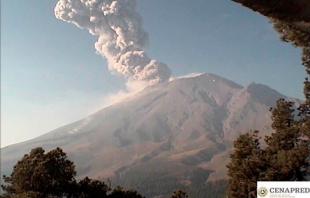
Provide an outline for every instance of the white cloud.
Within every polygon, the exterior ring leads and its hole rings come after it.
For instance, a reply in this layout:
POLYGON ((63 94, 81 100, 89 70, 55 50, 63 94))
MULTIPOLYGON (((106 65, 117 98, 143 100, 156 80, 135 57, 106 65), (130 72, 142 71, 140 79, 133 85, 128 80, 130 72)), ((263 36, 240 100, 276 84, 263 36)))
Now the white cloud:
POLYGON ((205 74, 203 73, 190 73, 182 76, 174 77, 172 77, 168 80, 171 81, 178 79, 185 78, 191 78, 199 76, 205 74))

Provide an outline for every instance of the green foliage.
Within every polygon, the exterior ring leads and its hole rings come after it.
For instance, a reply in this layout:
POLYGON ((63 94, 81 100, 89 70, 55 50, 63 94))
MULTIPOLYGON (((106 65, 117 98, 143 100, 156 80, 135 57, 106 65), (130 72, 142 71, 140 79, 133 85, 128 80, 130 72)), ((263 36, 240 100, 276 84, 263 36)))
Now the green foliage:
POLYGON ((235 150, 233 154, 231 154, 231 162, 227 165, 228 171, 229 181, 227 190, 227 194, 232 198, 247 198, 249 194, 256 191, 256 183, 259 179, 260 175, 266 168, 266 163, 263 159, 264 155, 264 151, 260 147, 259 139, 258 134, 258 130, 253 132, 247 133, 239 136, 239 137, 234 143, 235 150))
POLYGON ((2 189, 10 195, 19 195, 25 193, 33 193, 38 194, 33 197, 46 197, 50 195, 59 197, 63 196, 68 195, 68 186, 70 186, 75 182, 74 177, 76 174, 73 163, 67 159, 66 154, 59 148, 51 151, 46 154, 44 154, 45 151, 40 147, 31 150, 30 154, 26 154, 14 167, 13 171, 10 177, 3 176, 5 182, 11 185, 1 185, 2 189))
POLYGON ((108 192, 110 188, 103 182, 97 180, 93 180, 87 177, 78 182, 75 187, 74 189, 75 191, 71 194, 75 195, 72 197, 87 198, 99 197, 102 198, 107 197, 107 192, 108 192))
POLYGON ((310 140, 310 43, 308 43, 308 47, 304 47, 303 49, 302 56, 302 62, 306 69, 306 70, 308 77, 305 79, 304 84, 304 93, 306 101, 298 108, 299 112, 299 116, 301 117, 300 124, 299 122, 300 129, 304 135, 308 137, 310 140))
MULTIPOLYGON (((282 41, 289 42, 296 47, 302 47, 302 63, 305 67, 306 71, 308 77, 305 80, 304 85, 304 92, 306 101, 301 108, 303 114, 307 114, 308 121, 309 122, 310 96, 310 84, 309 80, 310 76, 310 0, 278 0, 274 1, 258 0, 231 0, 240 3, 249 8, 260 13, 265 16, 269 17, 271 21, 274 25, 275 30, 278 32, 282 41)), ((308 131, 309 133, 309 124, 308 122, 308 131)))
MULTIPOLYGON (((193 175, 188 175, 193 181, 192 185, 186 186, 179 183, 177 178, 168 175, 164 176, 160 174, 152 172, 128 172, 125 179, 119 182, 124 184, 130 190, 126 190, 119 186, 112 190, 109 185, 107 185, 103 182, 86 177, 79 181, 75 180, 76 171, 73 162, 69 161, 65 153, 59 148, 46 153, 41 147, 32 149, 30 153, 25 155, 21 160, 17 162, 10 177, 4 176, 6 184, 1 186, 6 193, 1 198, 56 198, 60 197, 73 198, 125 198, 143 198, 143 196, 131 188, 136 188, 141 192, 149 197, 153 197, 157 195, 168 195, 176 189, 183 189, 187 191, 189 195, 183 191, 175 191, 173 196, 202 198, 206 197, 211 198, 220 198, 225 193, 226 185, 226 181, 224 180, 205 184, 205 178, 195 177, 190 177, 193 175)), ((197 169, 200 174, 201 170, 197 169)))
POLYGON ((293 103, 280 99, 277 103, 277 107, 271 109, 272 115, 272 127, 275 132, 270 135, 265 137, 265 141, 267 145, 266 149, 261 149, 257 131, 240 135, 238 139, 234 142, 234 152, 231 156, 231 162, 227 165, 229 180, 227 192, 227 196, 230 198, 246 198, 251 195, 255 197, 256 193, 256 181, 304 181, 307 174, 307 170, 309 166, 309 146, 310 144, 309 139, 306 138, 300 125, 302 119, 295 120, 294 115, 293 103))
POLYGON ((125 190, 121 187, 119 186, 117 186, 108 197, 111 198, 145 198, 143 197, 136 191, 131 189, 129 190, 125 190))
POLYGON ((306 32, 299 28, 299 27, 292 25, 291 24, 291 23, 279 20, 274 19, 270 20, 274 23, 274 28, 276 29, 280 36, 280 39, 285 42, 289 42, 293 44, 296 47, 304 47, 308 46, 310 41, 309 32, 306 32))
POLYGON ((182 190, 178 190, 174 191, 172 196, 170 197, 173 198, 188 198, 188 193, 187 195, 186 191, 182 190))
POLYGON ((111 192, 111 188, 103 182, 97 180, 93 180, 87 177, 77 182, 75 178, 76 173, 74 163, 67 159, 67 155, 59 147, 47 153, 40 147, 31 150, 30 154, 26 154, 14 167, 13 171, 10 177, 4 175, 3 177, 7 185, 1 185, 2 189, 6 192, 1 198, 57 198, 61 197, 72 198, 103 198, 107 197, 116 198, 143 198, 140 194, 133 190, 125 190, 119 186, 111 192))
POLYGON ((304 118, 301 122, 300 127, 303 128, 305 134, 310 138, 310 126, 309 122, 310 118, 310 54, 310 0, 276 0, 272 1, 266 0, 231 0, 238 3, 239 3, 255 11, 256 11, 269 18, 274 25, 275 30, 279 33, 281 40, 290 43, 294 46, 302 48, 302 65, 305 66, 307 77, 304 82, 304 93, 306 101, 299 107, 300 115, 304 118))
POLYGON ((255 197, 256 193, 256 188, 254 188, 256 181, 300 181, 305 180, 310 163, 309 155, 310 137, 310 40, 310 2, 307 0, 279 0, 275 1, 257 0, 231 0, 241 4, 270 18, 271 22, 274 23, 274 27, 279 34, 282 41, 289 42, 294 46, 302 48, 302 65, 305 66, 307 77, 304 82, 304 88, 305 102, 300 105, 297 114, 294 113, 293 103, 285 101, 281 98, 277 103, 277 107, 271 109, 272 115, 272 126, 274 133, 264 138, 267 145, 266 149, 260 149, 257 139, 257 133, 252 136, 249 134, 242 135, 234 142, 235 150, 231 157, 231 162, 228 166, 229 184, 228 183, 227 197, 231 198, 235 197, 244 198, 251 196, 255 197), (256 163, 247 163, 250 161, 256 161, 256 163))
POLYGON ((309 8, 310 4, 308 0, 272 0, 274 1, 266 0, 231 0, 233 1, 241 4, 251 9, 256 12, 258 12, 265 16, 272 18, 279 19, 281 20, 294 22, 297 21, 305 21, 310 22, 310 15, 308 7, 309 8))
POLYGON ((300 127, 300 121, 294 119, 293 103, 285 101, 282 99, 277 102, 277 108, 272 108, 272 121, 273 119, 272 128, 276 131, 271 136, 267 136, 265 140, 267 144, 266 153, 266 157, 269 163, 268 169, 266 172, 264 180, 275 181, 304 181, 307 174, 307 170, 309 166, 309 140, 304 136, 303 131, 300 127))
MULTIPOLYGON (((7 194, 1 197, 4 198, 41 198, 42 196, 41 194, 36 192, 30 191, 29 192, 19 193, 21 194, 7 195, 7 194)), ((47 198, 58 198, 55 196, 46 196, 48 197, 44 197, 47 198)))
MULTIPOLYGON (((305 102, 298 108, 299 112, 299 115, 301 118, 299 122, 299 128, 305 136, 306 135, 310 140, 310 80, 310 26, 310 22, 306 23, 304 21, 300 21, 297 23, 292 23, 288 21, 276 19, 273 19, 274 25, 275 28, 280 35, 280 37, 283 41, 292 43, 296 47, 302 47, 302 54, 301 58, 302 64, 305 68, 307 76, 304 81, 304 88, 303 90, 305 98, 305 102)), ((309 1, 306 8, 310 11, 310 4, 309 1)), ((307 15, 310 16, 310 13, 307 15)))

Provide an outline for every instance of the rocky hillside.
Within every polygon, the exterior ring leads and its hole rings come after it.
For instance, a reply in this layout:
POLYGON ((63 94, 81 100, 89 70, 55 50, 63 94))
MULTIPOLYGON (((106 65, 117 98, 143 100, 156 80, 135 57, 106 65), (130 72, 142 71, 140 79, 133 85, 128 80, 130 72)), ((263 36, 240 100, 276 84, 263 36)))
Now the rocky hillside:
MULTIPOLYGON (((113 178, 117 181, 124 181, 130 177, 141 174, 148 178, 150 174, 173 178, 181 185, 189 185, 198 180, 202 182, 226 178, 226 164, 228 163, 233 141, 239 134, 255 129, 260 130, 262 135, 271 133, 269 108, 275 105, 277 98, 287 98, 276 91, 264 85, 253 83, 245 87, 213 74, 205 74, 196 77, 179 79, 166 83, 149 87, 132 97, 100 111, 81 120, 50 132, 37 138, 1 149, 1 164, 2 174, 8 174, 18 159, 35 147, 41 146, 48 150, 60 147, 68 154, 69 158, 75 162, 78 175, 83 176, 87 175, 94 178, 113 178)), ((297 99, 289 99, 294 101, 298 103, 297 99)))

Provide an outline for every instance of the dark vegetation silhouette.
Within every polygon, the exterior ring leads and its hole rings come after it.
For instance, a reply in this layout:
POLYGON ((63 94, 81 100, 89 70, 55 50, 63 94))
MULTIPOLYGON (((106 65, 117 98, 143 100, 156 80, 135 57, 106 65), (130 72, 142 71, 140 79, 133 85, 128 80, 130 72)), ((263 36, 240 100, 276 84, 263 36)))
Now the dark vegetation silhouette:
POLYGON ((175 192, 174 190, 172 197, 170 198, 188 198, 188 195, 186 191, 182 190, 176 190, 175 192))
POLYGON ((7 184, 1 186, 5 193, 0 197, 7 198, 58 198, 62 197, 69 198, 105 198, 103 197, 112 198, 143 198, 140 194, 134 190, 126 190, 118 186, 112 190, 111 186, 101 181, 91 179, 87 177, 79 181, 75 180, 76 173, 74 163, 67 159, 67 155, 59 147, 46 153, 40 146, 39 148, 32 149, 30 153, 25 155, 14 167, 12 174, 9 176, 3 176, 4 180, 7 184))
POLYGON ((280 39, 302 49, 302 64, 305 68, 307 77, 304 82, 304 89, 305 101, 294 111, 293 103, 282 99, 278 100, 276 107, 271 109, 272 117, 272 127, 274 131, 271 135, 264 138, 266 144, 266 148, 262 149, 258 131, 250 132, 239 136, 234 143, 234 152, 231 156, 231 162, 227 165, 229 178, 227 190, 226 198, 247 198, 256 197, 256 181, 304 181, 308 175, 309 165, 310 161, 309 157, 310 135, 310 41, 310 2, 307 0, 279 0, 275 1, 257 0, 231 0, 245 6, 268 17, 273 24, 275 29, 280 35, 280 39))
MULTIPOLYGON (((143 196, 135 190, 130 189, 126 190, 119 185, 112 190, 110 182, 106 183, 99 180, 94 180, 86 177, 78 181, 75 179, 76 173, 74 163, 68 160, 66 153, 59 148, 46 152, 40 147, 31 150, 29 154, 25 154, 23 158, 15 165, 11 176, 3 176, 6 185, 0 185, 5 193, 0 197, 5 198, 65 198, 143 198, 143 196)), ((224 180, 204 184, 205 180, 198 182, 193 186, 188 187, 179 185, 176 180, 169 180, 165 181, 162 177, 143 173, 133 172, 134 179, 132 179, 128 182, 134 186, 143 186, 138 189, 149 197, 153 197, 161 193, 164 195, 172 194, 172 198, 177 198, 195 197, 200 197, 219 198, 223 196, 225 191, 227 182, 224 180), (183 190, 174 190, 182 187, 183 190)), ((131 178, 130 176, 126 178, 131 178)))

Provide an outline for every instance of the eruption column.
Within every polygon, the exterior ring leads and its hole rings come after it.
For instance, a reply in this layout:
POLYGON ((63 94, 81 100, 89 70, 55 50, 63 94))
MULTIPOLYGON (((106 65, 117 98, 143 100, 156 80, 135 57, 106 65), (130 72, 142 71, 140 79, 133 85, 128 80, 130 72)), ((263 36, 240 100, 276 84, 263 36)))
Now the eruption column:
POLYGON ((67 22, 72 23, 83 29, 87 29, 91 35, 98 35, 98 40, 95 44, 95 47, 98 53, 106 58, 108 62, 109 69, 116 71, 124 75, 129 81, 136 81, 145 82, 150 85, 169 80, 171 73, 171 71, 166 64, 150 59, 142 49, 148 45, 148 33, 142 28, 142 17, 135 11, 136 5, 136 0, 59 0, 54 10, 56 18, 60 19, 67 22))

